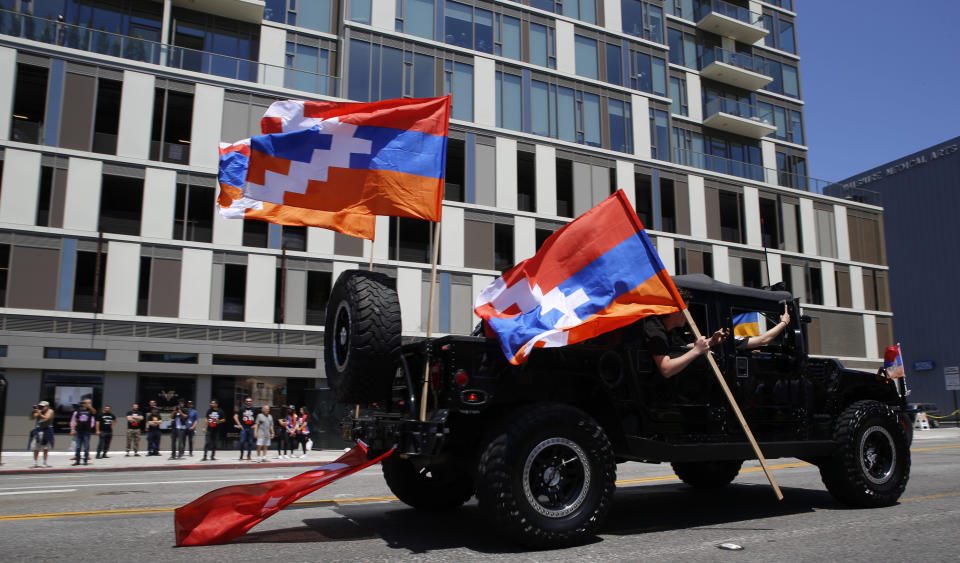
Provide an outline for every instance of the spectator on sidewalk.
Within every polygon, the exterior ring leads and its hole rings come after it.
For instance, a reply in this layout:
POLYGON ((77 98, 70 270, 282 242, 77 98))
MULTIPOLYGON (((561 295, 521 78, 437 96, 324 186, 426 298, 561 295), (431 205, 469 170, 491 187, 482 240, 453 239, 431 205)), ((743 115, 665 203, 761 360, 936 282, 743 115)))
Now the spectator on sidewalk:
POLYGON ((306 406, 300 407, 300 414, 297 418, 297 437, 303 452, 300 458, 305 458, 307 454, 307 443, 309 440, 309 435, 310 433, 308 424, 309 414, 306 406))
POLYGON ((111 405, 104 405, 102 413, 96 418, 96 433, 99 437, 96 454, 96 459, 106 458, 109 450, 113 434, 113 428, 116 418, 112 412, 111 405))
POLYGON ((160 427, 162 420, 158 407, 153 406, 145 418, 145 423, 147 430, 147 445, 148 451, 147 456, 160 456, 159 450, 161 435, 160 427))
POLYGON ((180 399, 178 403, 171 412, 169 428, 170 432, 170 455, 169 459, 173 460, 177 459, 178 446, 181 427, 178 423, 178 419, 182 416, 184 407, 185 407, 183 399, 180 399))
MULTIPOLYGON (((193 443, 196 429, 199 423, 199 417, 198 412, 194 407, 193 401, 187 400, 188 420, 188 426, 186 435, 187 437, 187 443, 190 457, 193 457, 193 443)), ((183 448, 181 448, 181 456, 182 458, 183 448)))
POLYGON ((173 420, 171 425, 172 431, 176 433, 176 440, 172 443, 171 459, 181 459, 184 453, 188 431, 190 424, 188 420, 189 414, 185 404, 178 405, 173 415, 173 420))
POLYGON ((274 420, 270 412, 270 406, 264 405, 259 413, 256 417, 254 427, 254 432, 257 442, 257 462, 267 462, 267 456, 271 443, 271 441, 274 437, 274 420))
POLYGON ((291 420, 291 416, 294 412, 293 407, 283 407, 281 414, 278 418, 277 442, 278 454, 278 459, 286 459, 293 454, 293 439, 295 435, 294 424, 291 420))
POLYGON ((252 398, 247 397, 240 408, 239 412, 235 413, 233 418, 237 428, 240 430, 240 460, 243 460, 243 453, 245 448, 247 452, 247 460, 251 461, 251 453, 254 442, 254 434, 253 429, 255 422, 256 412, 253 406, 252 398))
POLYGON ((140 438, 144 422, 144 417, 139 408, 137 403, 131 404, 131 410, 126 413, 127 429, 126 451, 125 456, 129 456, 131 448, 135 456, 139 456, 140 438))
POLYGON ((35 421, 35 425, 34 429, 36 433, 33 448, 34 468, 40 467, 39 460, 39 455, 41 448, 43 452, 43 467, 51 467, 48 463, 48 457, 49 449, 54 446, 53 419, 54 411, 50 408, 48 401, 41 401, 34 407, 30 418, 35 421))
POLYGON ((227 421, 223 412, 218 407, 218 401, 214 399, 210 401, 210 407, 206 413, 205 418, 205 437, 204 454, 201 461, 206 461, 209 450, 211 461, 215 460, 215 455, 217 447, 217 441, 221 425, 227 421))
POLYGON ((89 464, 89 448, 90 436, 96 429, 96 411, 92 406, 91 399, 86 398, 81 401, 79 408, 75 410, 71 418, 70 425, 70 435, 74 437, 75 443, 75 457, 74 466, 80 465, 81 461, 85 465, 89 464))

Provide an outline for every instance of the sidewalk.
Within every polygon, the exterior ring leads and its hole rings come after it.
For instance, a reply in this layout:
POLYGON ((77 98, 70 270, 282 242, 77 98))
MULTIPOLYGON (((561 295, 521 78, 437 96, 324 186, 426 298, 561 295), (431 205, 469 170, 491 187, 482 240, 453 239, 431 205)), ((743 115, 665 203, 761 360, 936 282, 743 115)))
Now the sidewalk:
MULTIPOLYGON (((159 456, 147 456, 142 452, 138 458, 132 455, 126 457, 123 452, 111 452, 106 459, 95 459, 93 451, 88 465, 73 466, 73 452, 59 450, 50 452, 48 460, 50 468, 34 468, 33 452, 17 451, 3 451, 0 469, 0 476, 6 475, 32 473, 66 473, 85 472, 183 470, 263 468, 268 467, 301 467, 305 469, 333 461, 343 454, 343 450, 312 450, 303 458, 296 456, 286 459, 278 459, 276 450, 269 452, 266 462, 256 462, 255 451, 253 457, 254 461, 238 460, 239 450, 219 450, 215 461, 200 461, 203 456, 202 451, 195 451, 192 457, 185 455, 183 459, 169 460, 170 451, 161 451, 159 456)), ((43 456, 41 451, 40 460, 42 464, 43 456)))

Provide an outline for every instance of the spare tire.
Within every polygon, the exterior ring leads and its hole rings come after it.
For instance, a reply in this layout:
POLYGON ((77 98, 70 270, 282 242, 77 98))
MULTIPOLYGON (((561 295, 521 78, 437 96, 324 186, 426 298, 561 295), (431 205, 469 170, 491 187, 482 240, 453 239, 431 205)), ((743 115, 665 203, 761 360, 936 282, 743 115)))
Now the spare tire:
POLYGON ((332 290, 327 306, 324 339, 324 357, 327 382, 336 400, 343 403, 367 404, 388 398, 398 362, 401 343, 401 313, 394 280, 385 274, 358 270, 348 270, 340 274, 332 290))

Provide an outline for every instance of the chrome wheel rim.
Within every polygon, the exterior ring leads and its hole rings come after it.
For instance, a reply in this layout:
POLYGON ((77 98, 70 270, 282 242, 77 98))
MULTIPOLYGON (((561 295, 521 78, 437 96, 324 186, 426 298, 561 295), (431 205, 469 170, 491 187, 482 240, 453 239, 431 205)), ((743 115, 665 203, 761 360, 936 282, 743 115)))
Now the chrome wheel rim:
POLYGON ((892 436, 887 429, 878 425, 867 428, 861 436, 859 448, 859 457, 862 473, 869 482, 877 485, 881 485, 887 482, 892 478, 897 461, 896 447, 892 436))
POLYGON ((534 510, 547 517, 558 518, 571 514, 583 504, 588 493, 591 471, 587 455, 581 447, 567 438, 555 437, 544 440, 531 450, 525 461, 523 473, 523 486, 525 498, 534 510))

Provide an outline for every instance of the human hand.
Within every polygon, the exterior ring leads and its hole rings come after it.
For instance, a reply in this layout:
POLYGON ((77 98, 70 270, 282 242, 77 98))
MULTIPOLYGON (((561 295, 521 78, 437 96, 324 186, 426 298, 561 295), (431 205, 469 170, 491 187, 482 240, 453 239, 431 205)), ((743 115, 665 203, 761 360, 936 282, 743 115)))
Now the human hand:
POLYGON ((709 345, 712 347, 723 342, 727 339, 729 335, 729 331, 726 329, 722 329, 716 331, 712 336, 709 341, 709 345))
POLYGON ((703 355, 708 352, 711 344, 709 340, 704 336, 700 336, 693 344, 693 349, 696 351, 697 355, 703 355))
POLYGON ((780 322, 785 323, 783 324, 789 325, 791 318, 787 310, 787 306, 785 304, 784 307, 784 312, 780 317, 780 322))
POLYGON ((71 429, 69 434, 72 436, 76 435, 75 434, 75 430, 71 429))

